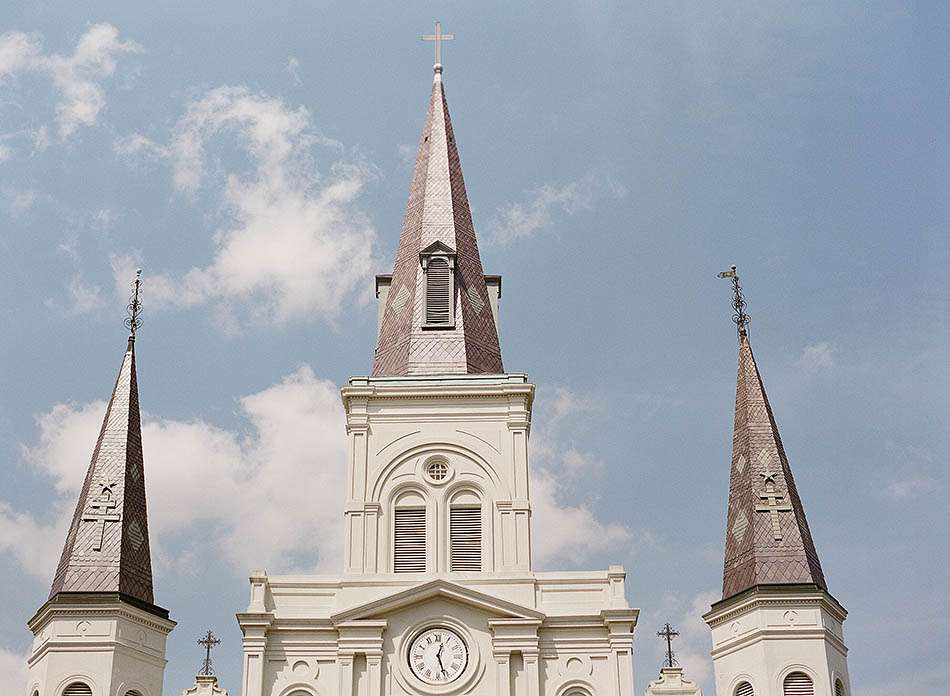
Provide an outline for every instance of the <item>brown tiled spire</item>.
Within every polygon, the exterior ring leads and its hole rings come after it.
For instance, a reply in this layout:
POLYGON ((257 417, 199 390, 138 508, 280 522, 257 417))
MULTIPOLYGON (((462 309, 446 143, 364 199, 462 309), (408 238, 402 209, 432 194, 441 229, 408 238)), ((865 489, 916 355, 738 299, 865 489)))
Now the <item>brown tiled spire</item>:
POLYGON ((802 506, 749 340, 744 321, 739 321, 739 357, 732 462, 730 481, 723 584, 723 599, 729 598, 756 585, 813 584, 826 591, 826 584, 802 506))
POLYGON ((147 518, 140 417, 136 373, 133 331, 128 344, 82 488, 50 594, 50 599, 62 593, 115 593, 150 605, 154 604, 147 518))
POLYGON ((498 336, 491 308, 443 85, 441 64, 436 64, 434 81, 418 153, 391 283, 380 329, 373 370, 374 375, 502 373, 503 369, 498 336), (446 329, 424 329, 425 317, 424 273, 420 261, 420 253, 438 241, 456 254, 454 327, 446 329))

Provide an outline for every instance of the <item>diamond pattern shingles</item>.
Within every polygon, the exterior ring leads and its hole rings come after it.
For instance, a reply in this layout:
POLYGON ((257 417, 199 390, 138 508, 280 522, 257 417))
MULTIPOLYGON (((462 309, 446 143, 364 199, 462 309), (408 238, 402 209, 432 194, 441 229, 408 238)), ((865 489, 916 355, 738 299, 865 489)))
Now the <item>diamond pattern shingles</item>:
POLYGON ((373 371, 374 375, 502 373, 503 368, 497 331, 492 313, 480 309, 490 304, 456 144, 439 68, 436 72, 410 190, 389 294, 380 330, 373 371), (424 329, 424 279, 419 253, 436 240, 448 245, 456 252, 455 327, 448 329, 424 329))
POLYGON ((134 350, 132 341, 124 357, 82 488, 58 568, 51 587, 50 597, 62 592, 118 592, 150 604, 154 603, 148 534, 140 418, 134 350))
POLYGON ((758 584, 786 584, 811 583, 827 589, 816 550, 813 543, 803 509, 747 335, 743 334, 740 340, 732 463, 730 482, 723 584, 723 597, 728 598, 758 584), (766 511, 770 489, 777 497, 779 506, 790 510, 766 511), (778 534, 773 527, 772 518, 778 516, 778 534))

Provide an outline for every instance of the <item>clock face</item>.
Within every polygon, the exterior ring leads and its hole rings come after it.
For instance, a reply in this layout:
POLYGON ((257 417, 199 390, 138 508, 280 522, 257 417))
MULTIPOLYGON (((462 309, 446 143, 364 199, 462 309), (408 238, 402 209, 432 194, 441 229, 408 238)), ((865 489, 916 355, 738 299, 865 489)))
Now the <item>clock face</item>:
POLYGON ((408 657, 410 669, 416 678, 427 684, 434 685, 448 684, 458 678, 465 669, 468 659, 468 651, 462 638, 452 630, 444 628, 431 628, 423 631, 412 641, 409 647, 408 657))

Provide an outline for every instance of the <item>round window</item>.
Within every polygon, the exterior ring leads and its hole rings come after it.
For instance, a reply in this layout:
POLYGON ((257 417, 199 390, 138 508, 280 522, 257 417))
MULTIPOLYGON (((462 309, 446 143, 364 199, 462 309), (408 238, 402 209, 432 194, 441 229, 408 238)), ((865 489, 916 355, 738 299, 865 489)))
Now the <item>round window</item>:
POLYGON ((425 471, 428 478, 436 482, 442 482, 448 477, 449 471, 448 463, 443 459, 434 459, 427 464, 425 471))

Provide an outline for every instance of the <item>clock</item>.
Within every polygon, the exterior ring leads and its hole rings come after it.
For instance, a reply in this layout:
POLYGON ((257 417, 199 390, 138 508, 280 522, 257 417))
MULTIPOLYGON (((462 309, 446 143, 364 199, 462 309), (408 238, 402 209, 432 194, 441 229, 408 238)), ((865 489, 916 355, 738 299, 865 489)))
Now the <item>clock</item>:
POLYGON ((419 680, 430 685, 442 685, 455 681, 464 671, 468 662, 468 649, 463 639, 453 630, 441 627, 424 629, 410 643, 407 657, 411 673, 419 680))

